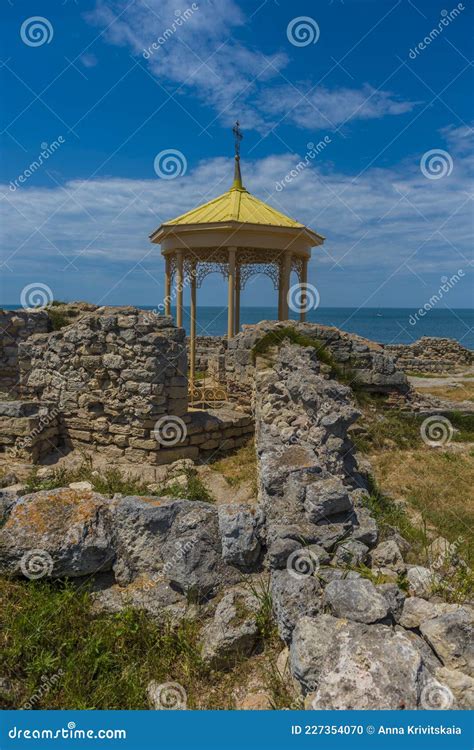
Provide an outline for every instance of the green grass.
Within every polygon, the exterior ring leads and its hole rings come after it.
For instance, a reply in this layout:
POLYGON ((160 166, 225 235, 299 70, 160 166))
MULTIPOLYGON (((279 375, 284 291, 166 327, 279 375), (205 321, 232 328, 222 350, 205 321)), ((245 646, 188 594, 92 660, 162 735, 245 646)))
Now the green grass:
POLYGON ((288 326, 267 332, 254 346, 252 350, 252 355, 255 363, 257 356, 265 356, 272 347, 279 346, 286 341, 304 347, 310 347, 316 350, 318 360, 329 367, 332 375, 341 382, 349 386, 355 391, 360 391, 360 383, 354 369, 336 362, 332 354, 325 343, 320 340, 298 333, 293 327, 288 326))
MULTIPOLYGON (((38 477, 38 469, 34 468, 25 481, 27 493, 66 487, 72 482, 89 481, 92 485, 94 491, 106 496, 112 496, 116 494, 146 496, 150 496, 150 491, 144 483, 125 477, 117 468, 105 469, 100 471, 94 470, 90 462, 86 461, 78 468, 73 470, 60 469, 55 472, 52 477, 45 479, 38 477)), ((186 484, 182 485, 177 482, 168 486, 160 486, 152 493, 157 496, 179 498, 209 502, 214 502, 214 499, 206 488, 194 469, 190 468, 182 472, 186 477, 186 484)))
POLYGON ((57 470, 51 477, 43 478, 38 477, 38 468, 34 468, 25 481, 27 492, 34 492, 42 490, 50 490, 62 487, 67 487, 71 482, 90 481, 95 491, 106 496, 111 496, 117 493, 128 495, 149 495, 146 485, 135 480, 124 477, 118 469, 94 470, 90 462, 85 461, 79 468, 70 470, 62 468, 57 470))
POLYGON ((207 502, 215 502, 215 499, 205 486, 195 470, 190 468, 183 472, 186 477, 186 485, 184 486, 178 482, 160 490, 160 495, 191 500, 207 502))
MULTIPOLYGON (((421 429, 425 416, 392 409, 379 409, 375 412, 367 413, 358 424, 365 429, 362 434, 354 434, 353 440, 357 448, 365 453, 395 448, 405 449, 416 448, 422 446, 421 429)), ((453 411, 445 415, 454 429, 452 440, 456 442, 470 442, 474 440, 474 415, 453 411)))
POLYGON ((16 582, 5 580, 0 582, 0 674, 14 683, 13 694, 0 694, 2 708, 16 708, 30 700, 45 679, 57 673, 61 675, 55 685, 35 703, 35 709, 147 709, 146 688, 151 679, 159 682, 179 682, 187 691, 189 708, 197 704, 202 687, 211 679, 210 671, 201 660, 199 644, 199 629, 196 623, 186 620, 177 626, 154 624, 143 612, 128 610, 116 615, 94 614, 91 608, 91 597, 87 591, 78 591, 69 584, 55 585, 43 582, 16 582))
POLYGON ((429 543, 425 525, 418 526, 412 520, 402 504, 383 492, 378 486, 373 476, 369 476, 369 493, 366 504, 377 522, 380 533, 379 541, 386 539, 391 533, 394 527, 398 529, 401 535, 409 542, 412 547, 413 562, 419 560, 424 554, 429 543))

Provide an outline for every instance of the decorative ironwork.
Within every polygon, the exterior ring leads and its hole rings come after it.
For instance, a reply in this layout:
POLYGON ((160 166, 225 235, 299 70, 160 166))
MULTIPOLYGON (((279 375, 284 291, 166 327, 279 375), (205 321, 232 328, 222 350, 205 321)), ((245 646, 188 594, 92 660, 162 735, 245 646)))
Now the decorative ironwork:
POLYGON ((240 145, 243 137, 243 133, 240 129, 240 125, 237 120, 233 128, 234 139, 235 149, 235 156, 240 158, 240 145))
POLYGON ((291 263, 291 271, 296 272, 299 282, 302 283, 303 273, 303 259, 299 257, 293 256, 291 263))
POLYGON ((220 262, 198 262, 196 265, 196 276, 197 286, 201 287, 203 281, 206 277, 212 273, 221 273, 224 278, 228 278, 228 264, 220 262))
POLYGON ((194 382, 189 379, 188 386, 188 397, 190 405, 194 407, 200 405, 217 404, 221 404, 228 401, 228 393, 226 388, 221 384, 210 382, 206 382, 206 377, 202 380, 195 380, 194 382))
POLYGON ((251 276, 259 274, 267 275, 272 281, 275 290, 278 290, 279 280, 279 266, 274 263, 262 264, 252 263, 248 263, 240 267, 240 290, 244 289, 246 284, 251 276))

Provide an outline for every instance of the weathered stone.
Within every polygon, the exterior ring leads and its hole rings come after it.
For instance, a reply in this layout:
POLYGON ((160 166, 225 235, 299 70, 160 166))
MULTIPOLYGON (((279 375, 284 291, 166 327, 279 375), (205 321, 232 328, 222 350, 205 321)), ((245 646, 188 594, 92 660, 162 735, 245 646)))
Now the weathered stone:
POLYGON ((113 509, 112 501, 92 491, 76 491, 69 489, 48 490, 27 495, 18 500, 11 509, 4 525, 0 530, 0 568, 3 572, 35 578, 46 576, 59 577, 76 577, 111 569, 115 556, 112 543, 112 528, 111 513, 113 509))
POLYGON ((344 564, 356 567, 365 561, 368 555, 369 549, 366 545, 359 541, 350 538, 347 540, 343 540, 337 547, 333 559, 333 565, 340 566, 344 564))
POLYGON ((419 628, 422 622, 433 618, 445 613, 458 611, 460 605, 441 602, 433 602, 417 597, 407 597, 404 602, 403 609, 400 619, 400 624, 406 628, 419 628))
POLYGON ((217 606, 213 621, 203 629, 201 638, 202 642, 202 657, 216 668, 227 668, 233 666, 239 658, 250 656, 259 643, 260 637, 257 619, 259 604, 255 596, 250 592, 236 588, 226 592, 217 606))
POLYGON ((434 572, 429 569, 422 566, 411 566, 407 571, 406 575, 410 593, 414 596, 419 597, 429 597, 432 592, 434 584, 438 578, 434 572))
POLYGON ((274 612, 280 637, 286 642, 290 642, 293 629, 301 617, 305 615, 314 616, 321 610, 320 584, 317 578, 311 575, 297 577, 286 569, 272 571, 271 582, 271 592, 274 612))
POLYGON ((360 578, 356 580, 338 580, 332 581, 326 586, 323 599, 324 605, 329 607, 332 613, 338 617, 343 617, 363 623, 373 623, 386 617, 389 610, 388 602, 369 580, 360 578))
POLYGON ((384 583, 376 586, 377 590, 384 596, 389 606, 389 612, 394 618, 395 622, 399 622, 403 609, 406 598, 406 594, 394 583, 384 583))
POLYGON ((441 667, 436 670, 435 675, 437 679, 442 685, 446 685, 452 692, 457 704, 457 708, 464 710, 472 710, 474 707, 474 679, 470 676, 458 670, 453 670, 445 667, 441 667))
POLYGON ((307 487, 305 501, 304 505, 308 519, 315 523, 322 520, 343 512, 347 512, 352 510, 352 504, 349 493, 347 488, 339 478, 335 477, 317 480, 312 484, 307 487))
POLYGON ((429 677, 429 673, 420 654, 407 637, 400 632, 394 632, 384 625, 368 626, 358 626, 356 631, 346 633, 336 630, 335 643, 326 656, 323 667, 320 671, 318 685, 311 703, 312 708, 318 710, 354 710, 375 709, 379 710, 414 709, 419 708, 420 694, 422 689, 429 677))
POLYGON ((401 571, 405 569, 405 566, 401 552, 394 540, 388 540, 381 543, 371 551, 371 556, 372 566, 391 568, 397 571, 401 571))
POLYGON ((450 669, 458 669, 474 678, 474 638, 473 615, 471 611, 464 607, 459 606, 456 611, 447 612, 431 619, 422 621, 420 625, 420 630, 423 636, 427 641, 446 667, 450 669))
POLYGON ((152 710, 186 710, 187 706, 187 695, 185 690, 179 683, 169 682, 159 683, 155 681, 151 681, 147 687, 147 694, 149 705, 152 710))
POLYGON ((245 570, 253 566, 259 558, 261 545, 257 535, 257 523, 255 512, 246 505, 219 505, 218 512, 219 529, 222 547, 222 556, 225 562, 245 570))
POLYGON ((355 541, 359 541, 367 545, 369 548, 374 546, 377 542, 378 538, 378 528, 375 520, 367 509, 359 506, 355 511, 355 525, 352 531, 352 537, 355 541))

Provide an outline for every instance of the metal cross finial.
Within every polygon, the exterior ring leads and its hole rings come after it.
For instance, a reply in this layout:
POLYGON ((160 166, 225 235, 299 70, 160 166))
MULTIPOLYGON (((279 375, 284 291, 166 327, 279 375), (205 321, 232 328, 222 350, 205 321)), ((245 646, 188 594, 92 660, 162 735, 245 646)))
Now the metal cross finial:
POLYGON ((240 125, 237 120, 233 128, 235 148, 235 156, 240 158, 240 143, 243 137, 243 133, 240 129, 240 125))

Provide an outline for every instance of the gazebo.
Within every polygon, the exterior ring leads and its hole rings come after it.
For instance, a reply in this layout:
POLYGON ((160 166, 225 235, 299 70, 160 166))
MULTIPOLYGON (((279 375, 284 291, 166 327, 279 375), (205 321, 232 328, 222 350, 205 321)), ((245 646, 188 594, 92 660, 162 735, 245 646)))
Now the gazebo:
POLYGON ((248 280, 253 274, 262 273, 270 277, 278 294, 278 320, 288 320, 289 314, 290 274, 295 270, 301 290, 300 320, 305 321, 306 306, 304 302, 307 285, 307 270, 312 248, 323 244, 324 237, 285 215, 252 195, 242 184, 240 164, 240 141, 242 136, 237 122, 234 131, 235 138, 234 179, 231 188, 222 195, 163 224, 149 236, 152 243, 161 244, 161 251, 165 259, 165 312, 169 315, 171 311, 171 299, 176 298, 176 325, 183 326, 183 289, 190 286, 190 377, 194 378, 197 307, 196 292, 205 277, 214 272, 219 272, 227 280, 228 294, 228 314, 227 337, 232 338, 240 330, 240 294, 248 280))

